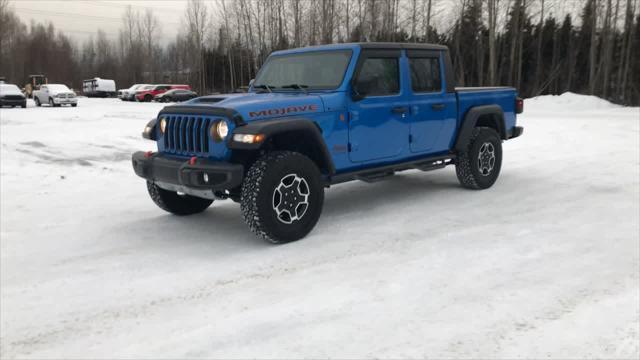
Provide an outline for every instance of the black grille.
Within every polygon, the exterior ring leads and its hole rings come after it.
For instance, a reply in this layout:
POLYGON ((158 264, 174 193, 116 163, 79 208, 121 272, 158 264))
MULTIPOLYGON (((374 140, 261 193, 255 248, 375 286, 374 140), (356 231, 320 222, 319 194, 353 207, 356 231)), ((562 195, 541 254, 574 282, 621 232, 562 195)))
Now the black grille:
POLYGON ((8 100, 24 100, 24 97, 20 95, 5 95, 4 94, 3 99, 8 100))
POLYGON ((166 152, 172 152, 178 154, 208 154, 209 150, 209 139, 208 134, 212 119, 193 116, 185 116, 171 115, 164 117, 167 122, 164 137, 164 147, 166 152))

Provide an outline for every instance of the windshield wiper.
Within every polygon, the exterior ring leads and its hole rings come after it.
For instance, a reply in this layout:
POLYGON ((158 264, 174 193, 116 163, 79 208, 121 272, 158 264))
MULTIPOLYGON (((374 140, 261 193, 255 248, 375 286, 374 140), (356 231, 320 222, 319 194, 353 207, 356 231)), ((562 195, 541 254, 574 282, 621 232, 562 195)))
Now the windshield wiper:
POLYGON ((302 90, 306 94, 308 94, 308 91, 306 90, 309 86, 308 85, 294 84, 289 84, 291 85, 285 85, 280 87, 283 88, 289 88, 302 90))
POLYGON ((276 87, 272 85, 261 84, 259 85, 253 85, 254 88, 265 89, 270 93, 273 91, 271 90, 276 88, 276 87))

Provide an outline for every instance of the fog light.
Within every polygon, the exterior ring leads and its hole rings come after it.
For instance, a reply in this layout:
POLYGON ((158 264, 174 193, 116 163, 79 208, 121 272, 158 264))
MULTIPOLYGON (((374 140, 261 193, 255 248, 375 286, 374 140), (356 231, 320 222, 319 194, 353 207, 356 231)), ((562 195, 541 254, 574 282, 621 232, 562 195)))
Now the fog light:
POLYGON ((209 182, 209 178, 207 173, 204 173, 203 175, 203 179, 205 183, 208 183, 209 182))

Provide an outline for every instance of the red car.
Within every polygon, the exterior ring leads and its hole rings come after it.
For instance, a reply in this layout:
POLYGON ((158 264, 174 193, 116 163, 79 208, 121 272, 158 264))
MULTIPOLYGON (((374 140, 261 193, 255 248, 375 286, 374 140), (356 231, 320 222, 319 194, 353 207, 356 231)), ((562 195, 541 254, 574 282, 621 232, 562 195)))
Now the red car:
POLYGON ((165 84, 161 85, 154 85, 146 87, 140 90, 136 91, 136 101, 147 102, 152 101, 155 96, 163 93, 169 90, 177 89, 190 90, 192 88, 188 85, 180 85, 165 84))

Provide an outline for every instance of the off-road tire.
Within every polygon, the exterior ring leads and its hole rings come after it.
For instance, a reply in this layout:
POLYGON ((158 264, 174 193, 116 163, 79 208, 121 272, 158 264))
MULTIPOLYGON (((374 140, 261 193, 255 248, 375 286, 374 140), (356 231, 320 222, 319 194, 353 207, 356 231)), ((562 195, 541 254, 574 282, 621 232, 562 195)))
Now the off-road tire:
POLYGON ((321 214, 324 198, 324 188, 319 170, 315 163, 307 157, 299 153, 288 151, 276 151, 267 154, 258 159, 250 168, 243 182, 241 192, 241 209, 244 220, 253 233, 267 241, 276 244, 285 243, 301 239, 309 233, 316 224, 321 214), (304 179, 308 187, 307 206, 300 219, 296 220, 289 224, 282 222, 274 209, 274 192, 284 179, 284 178, 292 174, 304 179))
POLYGON ((202 212, 208 208, 212 204, 213 200, 196 197, 188 195, 179 195, 178 193, 160 188, 154 183, 147 181, 147 188, 151 198, 157 206, 166 211, 179 216, 190 215, 202 212))
POLYGON ((501 140, 499 135, 494 129, 486 127, 475 127, 465 150, 465 151, 458 153, 456 164, 456 175, 461 185, 470 189, 485 189, 490 187, 494 184, 498 177, 500 172, 502 159, 502 153, 501 140), (479 162, 480 150, 484 144, 492 144, 495 159, 492 170, 487 174, 483 174, 479 162))
POLYGON ((34 96, 34 101, 37 107, 40 107, 41 105, 41 103, 39 99, 37 99, 39 98, 34 96))

